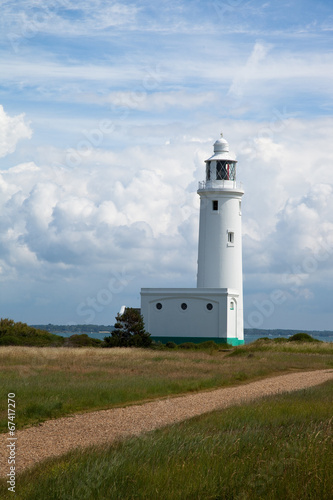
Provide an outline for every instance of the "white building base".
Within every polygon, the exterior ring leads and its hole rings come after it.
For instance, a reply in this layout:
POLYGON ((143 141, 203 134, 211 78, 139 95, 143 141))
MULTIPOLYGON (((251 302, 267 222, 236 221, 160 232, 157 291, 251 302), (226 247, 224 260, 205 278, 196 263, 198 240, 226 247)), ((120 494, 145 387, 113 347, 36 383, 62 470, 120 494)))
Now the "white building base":
POLYGON ((172 341, 178 344, 189 341, 196 343, 211 340, 217 343, 228 343, 234 345, 244 344, 243 328, 237 332, 238 325, 242 325, 243 311, 238 307, 239 301, 239 293, 235 290, 223 288, 144 288, 141 291, 141 313, 144 319, 145 328, 151 335, 153 339, 164 343, 172 341))

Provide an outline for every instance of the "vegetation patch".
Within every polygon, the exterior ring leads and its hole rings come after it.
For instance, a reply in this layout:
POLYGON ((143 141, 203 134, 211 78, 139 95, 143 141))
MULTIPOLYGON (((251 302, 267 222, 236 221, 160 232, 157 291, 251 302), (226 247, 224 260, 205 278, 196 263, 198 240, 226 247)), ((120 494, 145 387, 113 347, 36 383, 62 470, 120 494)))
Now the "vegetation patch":
POLYGON ((75 348, 4 346, 0 348, 0 432, 7 432, 7 412, 6 401, 8 392, 15 392, 18 404, 17 419, 17 428, 22 428, 28 425, 35 425, 50 418, 56 418, 74 413, 115 407, 162 397, 238 384, 261 378, 294 370, 313 370, 333 367, 333 344, 288 342, 284 344, 274 344, 263 341, 236 348, 230 353, 211 348, 203 349, 181 349, 177 348, 160 350, 133 348, 122 348, 104 349, 87 347, 75 348))
POLYGON ((305 333, 298 333, 289 338, 277 338, 271 339, 267 337, 262 337, 251 343, 241 346, 235 347, 229 356, 234 357, 248 355, 249 353, 269 351, 270 352, 287 352, 291 353, 324 354, 333 355, 333 342, 323 342, 312 337, 305 333))
POLYGON ((31 346, 60 346, 64 344, 64 338, 60 336, 50 333, 44 330, 40 330, 20 322, 15 323, 13 320, 0 318, 0 346, 12 345, 31 346))
POLYGON ((86 334, 74 334, 69 337, 69 338, 65 340, 65 346, 68 347, 99 347, 102 345, 102 341, 99 339, 92 338, 90 337, 86 334))
POLYGON ((123 314, 117 314, 114 329, 109 337, 105 337, 102 347, 150 347, 153 342, 149 333, 145 331, 143 317, 136 308, 126 308, 123 314))
POLYGON ((310 335, 306 333, 299 333, 295 334, 288 339, 288 341, 293 342, 322 342, 319 340, 314 338, 310 335))
MULTIPOLYGON (((79 498, 83 500, 140 499, 186 500, 190 499, 289 500, 312 499, 330 500, 333 486, 332 406, 333 402, 333 383, 329 382, 321 386, 292 393, 265 398, 259 401, 208 414, 107 447, 76 451, 57 459, 49 460, 18 476, 18 486, 15 498, 21 500, 66 500, 79 498)), ((12 498, 3 479, 0 488, 0 498, 12 498)))

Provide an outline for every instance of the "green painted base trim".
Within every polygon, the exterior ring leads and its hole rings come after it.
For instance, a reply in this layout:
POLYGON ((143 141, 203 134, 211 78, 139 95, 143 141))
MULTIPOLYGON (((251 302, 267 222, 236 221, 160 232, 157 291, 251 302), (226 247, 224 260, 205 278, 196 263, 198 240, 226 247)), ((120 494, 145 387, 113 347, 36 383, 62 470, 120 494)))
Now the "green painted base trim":
POLYGON ((205 337, 168 337, 150 336, 154 341, 159 342, 165 344, 168 342, 173 342, 179 345, 180 344, 187 342, 199 343, 207 341, 213 341, 218 344, 223 344, 227 343, 233 346, 244 345, 244 340, 240 340, 237 338, 227 338, 205 337))

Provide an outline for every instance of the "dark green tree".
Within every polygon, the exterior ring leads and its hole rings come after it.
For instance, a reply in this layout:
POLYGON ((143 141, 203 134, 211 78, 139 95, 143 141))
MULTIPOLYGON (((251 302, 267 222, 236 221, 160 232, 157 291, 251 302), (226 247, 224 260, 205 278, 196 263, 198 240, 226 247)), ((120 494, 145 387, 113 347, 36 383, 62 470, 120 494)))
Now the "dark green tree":
POLYGON ((149 333, 145 331, 143 317, 137 309, 133 308, 126 308, 122 316, 118 313, 116 317, 116 323, 110 337, 104 337, 104 347, 148 347, 153 343, 149 333))

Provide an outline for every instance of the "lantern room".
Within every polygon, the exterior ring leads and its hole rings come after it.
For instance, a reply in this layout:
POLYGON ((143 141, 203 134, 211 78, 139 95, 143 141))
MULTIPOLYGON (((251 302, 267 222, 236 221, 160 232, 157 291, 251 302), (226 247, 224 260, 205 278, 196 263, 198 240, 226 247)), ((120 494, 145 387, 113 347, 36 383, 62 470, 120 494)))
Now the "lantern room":
POLYGON ((230 154, 229 150, 229 146, 228 142, 224 139, 221 133, 221 138, 217 140, 214 144, 214 155, 204 162, 206 162, 206 181, 236 181, 236 166, 237 162, 234 157, 230 154))

